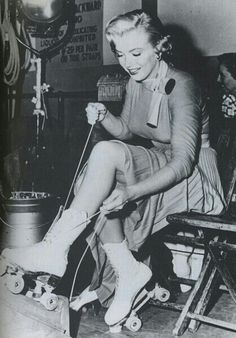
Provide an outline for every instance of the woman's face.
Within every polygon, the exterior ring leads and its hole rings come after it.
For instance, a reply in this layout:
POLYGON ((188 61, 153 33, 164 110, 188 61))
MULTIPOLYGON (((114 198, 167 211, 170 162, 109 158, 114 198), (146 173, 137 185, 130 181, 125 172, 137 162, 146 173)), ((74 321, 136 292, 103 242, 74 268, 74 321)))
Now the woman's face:
POLYGON ((155 49, 149 41, 147 32, 143 28, 139 28, 133 30, 126 33, 121 37, 115 36, 113 40, 115 45, 115 52, 120 64, 129 75, 136 81, 142 81, 152 76, 154 72, 154 69, 158 62, 155 51, 155 49))
POLYGON ((236 93, 236 79, 234 79, 228 70, 225 65, 221 64, 219 68, 219 81, 223 87, 226 92, 230 93, 235 95, 236 93))

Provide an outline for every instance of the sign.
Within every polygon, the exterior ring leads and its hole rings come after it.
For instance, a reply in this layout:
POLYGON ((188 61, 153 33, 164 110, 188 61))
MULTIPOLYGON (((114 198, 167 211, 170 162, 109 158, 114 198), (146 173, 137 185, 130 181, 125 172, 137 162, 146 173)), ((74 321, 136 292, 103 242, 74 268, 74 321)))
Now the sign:
MULTIPOLYGON (((73 35, 70 42, 62 49, 58 55, 54 56, 51 60, 51 65, 59 66, 65 68, 73 68, 93 66, 97 66, 102 65, 102 59, 103 51, 102 53, 103 19, 103 0, 91 1, 79 0, 75 0, 75 27, 73 35)), ((37 49, 40 50, 47 48, 57 41, 57 40, 62 38, 66 30, 66 26, 61 26, 58 37, 54 38, 40 38, 37 42, 37 49)))

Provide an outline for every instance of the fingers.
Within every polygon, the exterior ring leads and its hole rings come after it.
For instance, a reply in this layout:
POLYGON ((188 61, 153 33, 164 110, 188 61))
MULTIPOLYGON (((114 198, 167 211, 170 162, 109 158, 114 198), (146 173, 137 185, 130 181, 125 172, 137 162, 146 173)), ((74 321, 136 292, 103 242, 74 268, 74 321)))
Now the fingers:
POLYGON ((87 114, 88 123, 92 125, 96 123, 97 121, 101 121, 104 119, 107 112, 107 110, 105 106, 101 103, 95 102, 97 103, 88 103, 88 104, 85 110, 87 114))
POLYGON ((119 191, 118 190, 114 190, 111 194, 103 203, 103 204, 100 209, 104 214, 107 214, 113 211, 117 211, 122 209, 124 205, 127 201, 124 199, 124 195, 119 191))
POLYGON ((94 103, 89 103, 86 108, 85 110, 87 114, 88 123, 91 125, 94 125, 98 119, 98 114, 96 108, 94 107, 94 103))

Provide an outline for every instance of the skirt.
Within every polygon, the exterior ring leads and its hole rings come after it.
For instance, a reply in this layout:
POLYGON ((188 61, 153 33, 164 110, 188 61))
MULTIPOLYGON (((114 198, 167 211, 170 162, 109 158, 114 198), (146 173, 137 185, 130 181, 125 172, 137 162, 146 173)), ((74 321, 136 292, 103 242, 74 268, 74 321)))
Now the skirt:
MULTIPOLYGON (((217 167, 217 158, 215 150, 209 147, 201 149, 198 163, 195 167, 191 176, 183 180, 171 188, 161 193, 147 197, 137 202, 134 208, 130 208, 127 212, 120 213, 120 217, 122 221, 124 233, 130 250, 137 251, 150 235, 160 230, 167 225, 166 218, 168 214, 179 212, 190 211, 213 214, 219 214, 224 208, 224 199, 223 192, 217 167)), ((163 146, 158 147, 156 146, 149 149, 139 146, 131 145, 116 140, 108 142, 117 142, 124 148, 125 156, 124 172, 117 172, 116 177, 116 185, 130 185, 144 180, 164 166, 170 161, 171 153, 169 147, 163 146)), ((93 233, 87 238, 94 258, 96 263, 96 267, 92 282, 90 286, 91 291, 95 289, 101 303, 105 306, 109 306, 115 287, 115 275, 113 270, 107 259, 98 236, 93 233)), ((96 230, 99 234, 99 228, 103 226, 108 219, 104 216, 98 218, 95 225, 96 230)))

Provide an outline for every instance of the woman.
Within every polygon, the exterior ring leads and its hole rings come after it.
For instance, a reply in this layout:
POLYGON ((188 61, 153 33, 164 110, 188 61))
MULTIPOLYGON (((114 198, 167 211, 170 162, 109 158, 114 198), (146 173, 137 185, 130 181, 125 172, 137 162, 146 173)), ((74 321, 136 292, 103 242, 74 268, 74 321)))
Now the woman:
MULTIPOLYGON (((114 117, 102 103, 89 103, 86 109, 89 123, 99 121, 117 140, 99 142, 94 148, 90 156, 85 174, 77 185, 77 193, 69 209, 65 211, 59 221, 54 224, 42 242, 26 249, 4 250, 3 255, 9 260, 22 264, 25 269, 33 271, 44 271, 60 276, 65 272, 68 247, 86 227, 86 220, 96 213, 100 207, 101 213, 96 224, 97 236, 90 246, 96 261, 98 278, 94 278, 87 301, 98 297, 103 304, 110 305, 104 319, 108 325, 114 325, 130 312, 134 299, 151 277, 151 271, 147 266, 135 260, 130 251, 139 249, 150 234, 166 226, 166 216, 170 213, 184 211, 192 209, 196 211, 215 214, 220 213, 224 207, 223 194, 217 170, 215 152, 210 148, 208 138, 208 117, 205 111, 199 88, 191 76, 172 67, 163 60, 171 49, 170 36, 165 36, 161 21, 140 10, 136 10, 111 19, 106 28, 106 36, 120 64, 130 76, 124 106, 120 117, 114 117), (136 134, 152 141, 153 145, 150 149, 132 145, 127 142, 136 134), (132 210, 117 212, 128 202, 136 202, 136 208, 132 210), (55 267, 55 256, 60 263, 55 267)), ((74 309, 79 307, 75 300, 74 309)))
MULTIPOLYGON (((226 53, 218 56, 219 66, 219 79, 218 79, 222 86, 226 94, 230 94, 236 97, 236 53, 226 53)), ((229 116, 235 116, 236 114, 235 109, 234 111, 227 114, 229 116)))
POLYGON ((213 95, 212 102, 212 111, 214 111, 214 116, 212 116, 213 134, 215 136, 215 140, 213 137, 213 143, 216 143, 218 153, 220 152, 222 157, 224 155, 225 149, 228 148, 231 137, 235 135, 236 117, 236 53, 224 53, 217 57, 219 65, 219 71, 218 82, 221 88, 221 92, 213 95))

